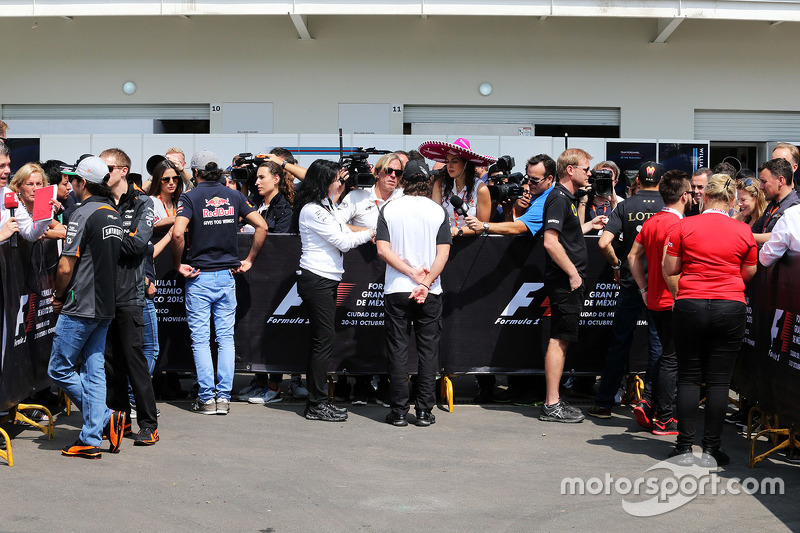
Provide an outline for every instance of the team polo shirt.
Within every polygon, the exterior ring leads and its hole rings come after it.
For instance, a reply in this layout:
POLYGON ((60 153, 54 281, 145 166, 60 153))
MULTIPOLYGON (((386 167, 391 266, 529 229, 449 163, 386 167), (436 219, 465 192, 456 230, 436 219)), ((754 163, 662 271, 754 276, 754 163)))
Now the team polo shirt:
POLYGON ((677 299, 714 299, 738 301, 744 303, 744 282, 741 276, 741 265, 754 266, 757 261, 756 243, 750 228, 747 224, 732 219, 725 214, 714 211, 706 211, 701 215, 682 219, 672 231, 667 240, 667 255, 681 258, 682 266, 677 299))
POLYGON ((337 208, 337 216, 346 223, 365 228, 372 228, 376 226, 378 218, 378 212, 386 203, 402 196, 403 192, 402 188, 397 187, 393 191, 388 200, 382 200, 376 194, 375 190, 376 186, 374 185, 367 189, 354 189, 349 192, 341 202, 337 208))
POLYGON ((635 241, 644 247, 646 261, 648 266, 647 271, 648 288, 647 305, 648 309, 656 311, 667 311, 672 309, 673 299, 665 280, 661 269, 664 245, 673 228, 679 223, 682 218, 678 212, 672 209, 665 208, 660 212, 656 214, 644 223, 641 230, 636 236, 635 241))
MULTIPOLYGON (((576 268, 581 277, 585 277, 585 271, 588 264, 588 254, 577 209, 577 198, 559 182, 548 196, 544 205, 544 217, 543 230, 553 229, 559 233, 559 242, 563 247, 568 257, 576 268)), ((569 277, 552 259, 549 254, 546 254, 545 280, 552 283, 569 286, 569 277)))
POLYGON ((795 190, 791 190, 789 194, 780 201, 776 202, 775 200, 769 202, 765 211, 759 219, 752 225, 752 233, 767 233, 771 232, 776 223, 783 215, 786 210, 792 206, 800 204, 800 199, 795 190))
MULTIPOLYGON (((391 250, 403 261, 415 268, 424 267, 430 268, 436 256, 436 245, 451 244, 452 240, 448 213, 442 206, 425 196, 404 196, 387 203, 380 211, 377 223, 376 240, 389 242, 391 250)), ((409 293, 418 285, 415 281, 387 264, 384 285, 384 294, 409 293)), ((431 285, 429 292, 433 294, 441 294, 442 290, 439 277, 431 285)))
POLYGON ((543 228, 544 206, 546 201, 555 186, 552 186, 541 193, 539 196, 532 200, 530 206, 522 216, 517 219, 521 221, 525 224, 531 234, 535 236, 543 228))
POLYGON ((615 237, 615 253, 621 262, 620 277, 620 286, 633 289, 638 287, 630 271, 627 258, 636 237, 645 221, 660 211, 664 206, 663 200, 657 190, 642 190, 633 196, 618 204, 611 214, 603 231, 612 233, 615 237))
POLYGON ((241 263, 238 253, 238 221, 240 217, 245 217, 256 210, 242 193, 224 186, 218 182, 202 181, 194 188, 182 194, 179 200, 175 216, 189 218, 189 245, 185 262, 201 271, 217 271, 240 267, 241 263))
POLYGON ((86 200, 71 214, 63 247, 62 256, 77 257, 71 280, 67 287, 62 313, 69 316, 92 319, 113 319, 116 311, 115 289, 117 274, 117 265, 123 238, 123 229, 120 215, 104 198, 93 196, 86 200))

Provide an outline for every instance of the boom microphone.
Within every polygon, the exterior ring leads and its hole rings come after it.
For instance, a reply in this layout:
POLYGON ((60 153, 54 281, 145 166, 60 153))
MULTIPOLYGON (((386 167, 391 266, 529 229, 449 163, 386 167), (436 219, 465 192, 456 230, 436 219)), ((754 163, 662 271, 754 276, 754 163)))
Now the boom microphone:
MULTIPOLYGON (((4 207, 10 211, 10 215, 12 218, 15 217, 15 211, 18 207, 18 200, 16 194, 12 192, 7 192, 4 196, 4 207)), ((16 232, 11 235, 10 240, 10 245, 13 249, 18 247, 18 233, 16 232)))
POLYGON ((454 195, 450 197, 449 201, 454 208, 454 212, 460 216, 464 217, 468 217, 467 211, 465 210, 463 205, 464 203, 463 199, 458 196, 454 195))

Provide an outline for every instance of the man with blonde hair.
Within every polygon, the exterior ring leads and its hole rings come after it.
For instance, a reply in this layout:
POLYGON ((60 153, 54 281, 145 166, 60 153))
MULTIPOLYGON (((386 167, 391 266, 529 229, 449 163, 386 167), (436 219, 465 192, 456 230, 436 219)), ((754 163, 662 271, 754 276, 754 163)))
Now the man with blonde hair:
POLYGON ((577 210, 578 199, 575 193, 588 185, 591 174, 590 165, 591 156, 582 149, 568 149, 559 156, 556 164, 559 181, 548 196, 544 206, 544 245, 547 255, 545 274, 545 285, 551 304, 551 334, 545 357, 546 396, 539 418, 543 421, 574 423, 580 422, 586 417, 577 409, 570 406, 560 398, 559 389, 566 353, 570 343, 578 340, 578 326, 584 300, 584 278, 588 260, 588 254, 583 234, 593 229, 598 230, 605 226, 608 217, 600 216, 582 224, 577 210))
POLYGON ((194 187, 191 172, 186 167, 185 155, 182 149, 175 147, 171 147, 165 152, 165 157, 174 164, 184 183, 184 191, 188 191, 194 187))

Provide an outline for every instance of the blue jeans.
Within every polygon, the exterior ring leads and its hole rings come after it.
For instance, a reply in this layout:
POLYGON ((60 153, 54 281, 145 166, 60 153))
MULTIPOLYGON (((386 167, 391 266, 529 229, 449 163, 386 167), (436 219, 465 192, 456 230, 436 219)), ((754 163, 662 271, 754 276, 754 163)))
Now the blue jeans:
POLYGON ((206 401, 213 399, 229 399, 233 382, 235 351, 234 340, 235 311, 237 306, 234 276, 228 269, 214 272, 202 272, 195 278, 187 278, 185 292, 186 316, 191 335, 194 359, 199 386, 199 400, 206 401), (210 345, 210 328, 212 316, 214 321, 217 341, 219 347, 218 354, 216 383, 210 345))
MULTIPOLYGON (((612 327, 612 340, 607 353, 602 377, 596 398, 597 406, 611 408, 614 404, 615 397, 626 369, 633 337, 637 322, 645 306, 642 298, 637 289, 621 287, 617 298, 612 327)), ((650 354, 646 379, 655 379, 655 374, 661 354, 661 345, 652 320, 648 318, 648 335, 650 354)))
MULTIPOLYGON (((143 308, 143 316, 144 320, 142 350, 148 365, 150 375, 152 376, 159 354, 159 349, 156 308, 152 299, 145 298, 145 305, 143 308)), ((135 404, 134 398, 130 384, 128 386, 129 397, 131 404, 135 404)))
POLYGON ((83 425, 79 438, 84 444, 99 447, 102 443, 103 428, 111 418, 111 411, 106 405, 106 381, 104 352, 107 332, 111 320, 92 319, 68 316, 61 314, 58 319, 54 336, 48 374, 67 395, 83 415, 83 425))

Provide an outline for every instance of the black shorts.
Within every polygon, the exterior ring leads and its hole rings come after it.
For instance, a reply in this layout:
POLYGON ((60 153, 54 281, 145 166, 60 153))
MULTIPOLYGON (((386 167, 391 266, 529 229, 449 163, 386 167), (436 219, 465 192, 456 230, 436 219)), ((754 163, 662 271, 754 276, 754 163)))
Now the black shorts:
POLYGON ((583 308, 585 289, 585 284, 573 291, 560 288, 555 288, 550 291, 551 315, 551 325, 550 338, 573 342, 578 341, 580 315, 583 308))

